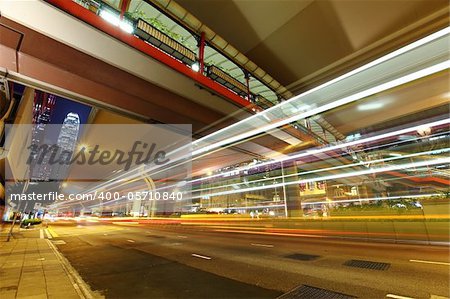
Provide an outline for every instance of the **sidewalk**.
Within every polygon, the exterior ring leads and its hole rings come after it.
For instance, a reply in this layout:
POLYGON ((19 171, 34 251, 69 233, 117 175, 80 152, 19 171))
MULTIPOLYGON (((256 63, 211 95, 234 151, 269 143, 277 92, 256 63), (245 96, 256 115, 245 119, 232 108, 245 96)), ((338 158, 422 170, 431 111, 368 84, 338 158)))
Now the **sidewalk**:
POLYGON ((15 228, 15 233, 9 242, 6 242, 6 231, 1 232, 0 237, 0 299, 7 299, 14 298, 33 299, 59 298, 69 299, 92 298, 82 281, 72 268, 57 250, 50 240, 42 238, 42 234, 40 229, 24 230, 19 231, 15 228))

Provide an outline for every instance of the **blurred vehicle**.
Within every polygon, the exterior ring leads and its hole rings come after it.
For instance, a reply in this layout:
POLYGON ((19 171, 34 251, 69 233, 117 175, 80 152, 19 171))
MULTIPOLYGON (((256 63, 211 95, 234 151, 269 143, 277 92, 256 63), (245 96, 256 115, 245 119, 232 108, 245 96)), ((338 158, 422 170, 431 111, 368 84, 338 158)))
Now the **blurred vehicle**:
POLYGON ((412 202, 411 204, 413 207, 423 209, 423 205, 419 202, 412 202))
POLYGON ((397 203, 391 206, 392 208, 403 209, 407 209, 407 206, 405 204, 401 203, 397 203))

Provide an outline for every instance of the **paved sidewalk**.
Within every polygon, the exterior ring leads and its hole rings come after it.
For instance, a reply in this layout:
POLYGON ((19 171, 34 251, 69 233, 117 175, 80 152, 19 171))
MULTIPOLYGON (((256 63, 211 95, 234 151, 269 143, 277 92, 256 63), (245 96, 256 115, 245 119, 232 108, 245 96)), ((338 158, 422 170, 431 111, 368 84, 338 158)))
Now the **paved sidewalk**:
POLYGON ((18 298, 22 299, 39 299, 49 298, 68 299, 93 298, 81 290, 83 282, 77 281, 76 275, 71 267, 60 254, 50 240, 40 237, 40 229, 35 229, 30 231, 24 231, 16 232, 13 238, 7 243, 4 229, 0 239, 0 299, 18 298))

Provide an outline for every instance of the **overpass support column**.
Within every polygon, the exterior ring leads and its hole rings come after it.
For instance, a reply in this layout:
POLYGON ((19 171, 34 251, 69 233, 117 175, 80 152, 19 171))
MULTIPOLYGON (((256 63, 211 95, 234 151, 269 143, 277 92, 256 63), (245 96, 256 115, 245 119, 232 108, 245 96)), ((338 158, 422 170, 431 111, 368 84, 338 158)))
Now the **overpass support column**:
POLYGON ((205 34, 206 33, 202 32, 201 33, 199 44, 199 70, 200 74, 204 75, 204 54, 206 42, 205 39, 205 34))
POLYGON ((301 201, 299 183, 288 184, 292 182, 299 180, 297 175, 298 171, 296 166, 295 161, 289 161, 285 162, 282 162, 281 166, 282 166, 283 183, 287 183, 283 188, 283 192, 285 200, 286 217, 302 217, 303 213, 301 205, 301 201))

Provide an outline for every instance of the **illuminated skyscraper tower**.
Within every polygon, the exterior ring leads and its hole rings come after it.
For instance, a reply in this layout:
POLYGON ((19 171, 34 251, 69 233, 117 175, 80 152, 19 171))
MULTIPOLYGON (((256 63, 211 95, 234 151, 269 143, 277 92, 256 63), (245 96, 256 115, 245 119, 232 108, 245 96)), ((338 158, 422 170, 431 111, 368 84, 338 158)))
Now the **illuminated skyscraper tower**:
MULTIPOLYGON (((78 114, 72 112, 68 113, 64 120, 57 140, 57 144, 59 148, 59 155, 60 159, 64 158, 69 161, 72 158, 76 145, 78 137, 80 124, 80 119, 78 114)), ((64 180, 66 177, 68 169, 71 166, 67 164, 55 164, 52 168, 52 180, 64 180)))

